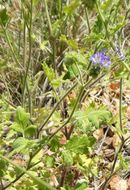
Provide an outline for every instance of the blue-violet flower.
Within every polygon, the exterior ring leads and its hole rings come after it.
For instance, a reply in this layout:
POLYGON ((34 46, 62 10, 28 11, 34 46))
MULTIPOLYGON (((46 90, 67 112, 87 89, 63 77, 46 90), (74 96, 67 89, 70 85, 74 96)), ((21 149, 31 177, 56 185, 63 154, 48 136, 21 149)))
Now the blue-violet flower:
POLYGON ((98 52, 94 54, 90 57, 90 61, 95 65, 98 64, 104 67, 109 67, 111 64, 110 58, 107 56, 102 52, 98 52))

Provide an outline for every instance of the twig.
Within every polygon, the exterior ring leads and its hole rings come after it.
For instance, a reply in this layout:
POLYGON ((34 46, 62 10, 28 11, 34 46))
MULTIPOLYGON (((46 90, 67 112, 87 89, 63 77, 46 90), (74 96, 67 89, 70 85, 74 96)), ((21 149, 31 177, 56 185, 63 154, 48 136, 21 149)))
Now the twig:
POLYGON ((64 167, 62 171, 61 177, 58 189, 61 189, 59 188, 63 187, 66 176, 67 172, 67 167, 64 167))

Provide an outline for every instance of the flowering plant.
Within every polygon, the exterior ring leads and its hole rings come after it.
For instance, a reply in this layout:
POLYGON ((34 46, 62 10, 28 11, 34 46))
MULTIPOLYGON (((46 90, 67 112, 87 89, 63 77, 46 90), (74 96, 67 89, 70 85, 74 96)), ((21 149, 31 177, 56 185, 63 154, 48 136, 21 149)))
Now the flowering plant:
POLYGON ((109 57, 104 54, 106 53, 102 52, 98 52, 94 54, 90 57, 90 61, 95 65, 99 64, 99 65, 104 67, 108 67, 112 64, 109 57))

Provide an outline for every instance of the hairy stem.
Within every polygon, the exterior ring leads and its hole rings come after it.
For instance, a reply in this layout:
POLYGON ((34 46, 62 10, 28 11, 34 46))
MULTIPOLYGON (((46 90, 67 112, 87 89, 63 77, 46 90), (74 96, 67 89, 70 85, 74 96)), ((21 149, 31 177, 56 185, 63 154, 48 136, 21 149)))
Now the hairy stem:
MULTIPOLYGON (((25 97, 25 90, 27 86, 27 78, 29 74, 29 71, 31 63, 32 48, 32 36, 31 38, 32 30, 32 14, 33 4, 33 0, 31 0, 30 10, 30 14, 28 15, 30 15, 29 26, 27 26, 28 30, 29 44, 29 52, 28 61, 26 66, 25 77, 24 75, 23 90, 22 105, 24 105, 25 97)), ((30 98, 29 100, 29 104, 30 110, 29 108, 30 115, 32 111, 31 112, 30 102, 30 98)), ((28 94, 29 99, 30 97, 29 92, 28 94)))

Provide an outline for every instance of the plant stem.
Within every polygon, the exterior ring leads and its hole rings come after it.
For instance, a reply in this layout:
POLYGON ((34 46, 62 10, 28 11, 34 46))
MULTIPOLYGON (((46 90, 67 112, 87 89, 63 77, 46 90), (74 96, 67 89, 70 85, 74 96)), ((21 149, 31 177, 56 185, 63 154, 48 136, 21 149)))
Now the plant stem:
POLYGON ((52 27, 52 26, 49 14, 48 9, 47 1, 45 0, 43 0, 44 2, 46 14, 47 18, 48 24, 50 35, 51 36, 53 36, 52 27))
MULTIPOLYGON (((102 13, 98 4, 97 0, 96 1, 96 6, 100 17, 103 23, 105 29, 106 37, 109 41, 110 36, 109 35, 109 34, 106 21, 102 13)), ((113 43, 110 39, 110 42, 109 42, 113 50, 115 50, 115 48, 113 43)))
POLYGON ((57 71, 56 58, 56 39, 53 37, 51 41, 52 51, 53 51, 52 56, 53 68, 56 76, 57 78, 57 71))
POLYGON ((121 77, 120 82, 120 93, 119 106, 119 115, 120 127, 121 133, 123 129, 122 126, 122 81, 123 81, 121 77))
POLYGON ((77 63, 76 62, 76 66, 79 74, 80 79, 80 83, 83 85, 84 84, 81 71, 77 63))
MULTIPOLYGON (((24 7, 23 6, 22 11, 24 20, 23 33, 23 47, 24 45, 23 50, 23 64, 24 70, 26 67, 26 52, 27 46, 26 33, 26 23, 24 13, 25 15, 24 11, 24 7)), ((22 103, 22 107, 24 107, 24 86, 23 88, 23 92, 22 103)), ((23 5, 23 4, 22 3, 22 5, 23 5)))
POLYGON ((88 30, 89 35, 91 32, 90 23, 89 23, 88 10, 86 6, 85 9, 85 13, 87 22, 88 30))
POLYGON ((59 14, 59 17, 61 20, 62 16, 62 0, 58 0, 58 6, 59 12, 58 10, 59 14))
POLYGON ((49 138, 50 141, 53 137, 54 135, 55 137, 55 133, 56 134, 63 128, 68 124, 72 117, 78 105, 78 103, 79 103, 82 96, 82 94, 84 91, 84 87, 82 86, 81 88, 77 99, 72 111, 69 117, 66 121, 67 122, 63 123, 63 125, 56 129, 56 130, 49 138))
MULTIPOLYGON (((27 84, 27 78, 29 73, 29 69, 31 64, 31 60, 32 48, 32 36, 31 38, 32 32, 32 14, 33 4, 33 0, 31 0, 30 11, 30 15, 29 13, 30 17, 30 20, 28 30, 29 44, 29 53, 28 60, 25 73, 23 85, 23 94, 22 101, 22 105, 24 105, 25 97, 25 91, 27 84)), ((31 115, 31 108, 29 110, 31 115)), ((28 92, 28 95, 30 98, 29 94, 28 92)), ((30 102, 30 100, 28 101, 30 102)), ((28 104, 30 105, 30 103, 28 104)))
POLYGON ((63 127, 64 127, 68 124, 72 117, 76 108, 77 108, 78 103, 80 103, 80 101, 84 92, 84 90, 86 87, 89 88, 92 86, 104 76, 106 74, 104 74, 102 75, 95 80, 95 81, 91 83, 90 84, 91 80, 87 82, 87 83, 82 86, 81 87, 77 100, 69 117, 65 123, 61 126, 58 128, 57 129, 49 138, 50 141, 56 133, 57 134, 63 127))
POLYGON ((124 144, 124 141, 123 141, 118 150, 115 156, 113 164, 111 170, 110 176, 106 179, 104 184, 103 184, 99 190, 106 190, 108 184, 110 180, 114 173, 114 171, 118 157, 119 153, 120 153, 124 144))
MULTIPOLYGON (((101 79, 104 75, 102 75, 99 77, 93 82, 89 84, 90 83, 86 83, 84 86, 82 86, 80 90, 79 95, 76 102, 74 107, 68 119, 63 125, 59 127, 57 131, 56 131, 49 137, 49 141, 52 139, 55 134, 69 122, 72 117, 75 110, 79 102, 81 97, 82 97, 82 93, 84 92, 84 87, 85 89, 88 84, 88 87, 92 87, 97 81, 101 79)), ((71 92, 72 89, 76 87, 77 83, 75 83, 67 92, 61 99, 58 103, 54 108, 55 110, 52 110, 51 115, 50 114, 46 121, 47 122, 48 122, 50 118, 58 106, 62 100, 63 100, 67 93, 71 92)), ((27 166, 27 170, 28 170, 32 167, 31 164, 32 159, 36 156, 43 147, 42 143, 41 146, 32 154, 30 158, 27 166)), ((73 129, 72 127, 71 131, 71 133, 73 129)), ((46 151, 48 148, 47 146, 46 151)), ((70 137, 69 135, 68 139, 70 137)), ((18 179, 16 180, 15 178, 16 182, 18 179)), ((23 174, 24 176, 24 173, 23 174)), ((20 176, 19 177, 20 179, 20 176)))
POLYGON ((27 81, 26 85, 28 96, 28 107, 30 115, 30 119, 32 115, 32 96, 30 91, 29 88, 28 82, 27 81))
POLYGON ((3 25, 1 23, 2 29, 3 29, 6 40, 12 53, 13 58, 16 64, 19 65, 20 65, 21 68, 21 64, 19 62, 19 60, 18 60, 14 49, 12 45, 11 44, 10 38, 8 33, 7 32, 7 31, 3 25))
POLYGON ((39 186, 41 186, 42 189, 53 190, 57 190, 44 181, 35 176, 29 171, 24 168, 23 168, 16 164, 12 161, 6 157, 1 155, 0 156, 1 158, 9 163, 18 169, 23 173, 25 173, 30 177, 32 178, 35 183, 39 186))
POLYGON ((64 167, 62 171, 60 182, 58 189, 61 189, 59 188, 63 187, 66 176, 67 172, 67 167, 63 166, 64 167))
POLYGON ((13 184, 19 180, 25 173, 24 172, 19 175, 12 181, 10 183, 4 187, 3 186, 3 190, 4 190, 8 188, 13 184))
POLYGON ((46 119, 39 128, 38 131, 38 137, 40 132, 42 130, 45 125, 46 125, 53 114, 57 108, 67 95, 76 87, 78 83, 76 81, 73 85, 62 97, 56 104, 51 112, 46 119))
POLYGON ((49 14, 47 2, 48 1, 44 0, 45 10, 47 18, 49 30, 50 36, 50 42, 52 49, 52 56, 53 68, 56 74, 56 40, 53 34, 52 26, 51 21, 49 14))

